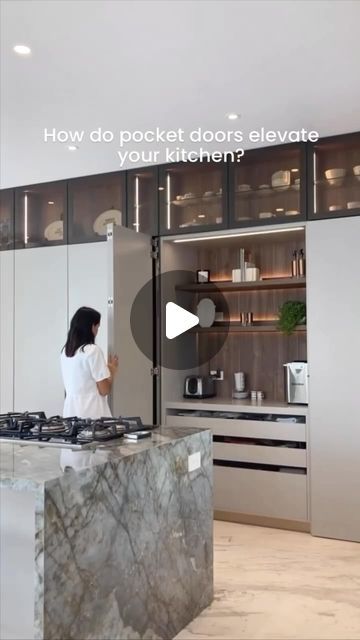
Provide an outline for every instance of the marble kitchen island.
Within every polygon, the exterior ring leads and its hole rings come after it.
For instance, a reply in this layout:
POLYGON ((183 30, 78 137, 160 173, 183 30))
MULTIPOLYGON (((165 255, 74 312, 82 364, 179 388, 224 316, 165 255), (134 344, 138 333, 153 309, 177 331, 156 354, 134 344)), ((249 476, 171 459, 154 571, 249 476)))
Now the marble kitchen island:
POLYGON ((213 597, 213 567, 212 438, 209 430, 165 427, 154 431, 151 438, 134 443, 112 446, 100 445, 96 449, 79 451, 49 447, 0 443, 1 465, 0 494, 1 504, 1 639, 80 640, 171 639, 210 603, 213 597))

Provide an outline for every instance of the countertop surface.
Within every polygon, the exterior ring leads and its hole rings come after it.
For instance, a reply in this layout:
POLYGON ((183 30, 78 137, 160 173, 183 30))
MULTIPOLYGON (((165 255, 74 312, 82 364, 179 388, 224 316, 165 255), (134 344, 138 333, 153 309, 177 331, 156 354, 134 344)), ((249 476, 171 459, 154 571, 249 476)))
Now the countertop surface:
POLYGON ((284 402, 279 402, 264 400, 258 402, 249 400, 239 400, 228 398, 215 397, 206 399, 181 399, 177 401, 166 402, 166 409, 180 409, 198 411, 223 411, 262 413, 286 414, 287 415, 307 415, 308 411, 308 406, 302 405, 289 404, 284 402))
POLYGON ((166 427, 161 427, 154 430, 150 438, 145 438, 136 442, 114 441, 90 449, 79 451, 58 447, 51 447, 25 444, 27 445, 4 443, 0 442, 0 486, 11 486, 20 489, 38 489, 43 487, 46 482, 57 479, 72 470, 78 471, 107 463, 117 462, 125 458, 153 448, 160 447, 204 430, 198 428, 166 427))

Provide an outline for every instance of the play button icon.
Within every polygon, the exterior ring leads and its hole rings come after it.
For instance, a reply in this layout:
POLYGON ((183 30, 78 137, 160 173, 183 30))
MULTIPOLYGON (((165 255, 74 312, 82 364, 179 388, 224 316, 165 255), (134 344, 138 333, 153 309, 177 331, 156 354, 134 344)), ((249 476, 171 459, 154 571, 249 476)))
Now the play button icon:
POLYGON ((171 270, 154 276, 136 293, 130 311, 130 323, 132 336, 138 348, 149 359, 149 368, 153 362, 162 370, 183 371, 185 376, 191 372, 196 373, 203 365, 206 374, 208 362, 214 368, 220 366, 214 359, 224 347, 224 357, 227 358, 233 344, 226 346, 229 324, 230 312, 227 301, 215 283, 203 287, 197 283, 197 271, 171 270), (215 318, 216 311, 223 317, 220 321, 215 318))
POLYGON ((199 320, 198 316, 186 310, 182 307, 172 302, 168 302, 166 305, 166 338, 173 339, 199 324, 199 320))

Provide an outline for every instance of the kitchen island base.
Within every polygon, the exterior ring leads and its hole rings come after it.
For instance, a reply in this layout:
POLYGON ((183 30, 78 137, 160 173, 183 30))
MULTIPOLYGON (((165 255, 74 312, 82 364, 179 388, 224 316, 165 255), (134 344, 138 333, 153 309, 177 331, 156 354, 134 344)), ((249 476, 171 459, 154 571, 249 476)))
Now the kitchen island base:
MULTIPOLYGON (((20 630, 24 637, 45 640, 112 640, 171 639, 213 601, 213 542, 212 467, 211 434, 208 430, 173 428, 164 428, 154 432, 151 439, 137 443, 118 446, 101 446, 92 451, 72 451, 53 448, 13 445, 1 445, 1 485, 3 494, 32 494, 33 513, 24 518, 22 528, 29 526, 26 564, 33 567, 35 587, 20 595, 34 602, 33 629, 20 630)), ((16 617, 20 616, 19 601, 7 604, 13 614, 0 636, 14 639, 20 625, 16 617)), ((14 526, 17 516, 3 511, 1 539, 5 541, 12 539, 5 527, 14 526)), ((16 554, 13 549, 14 567, 16 571, 16 554)))

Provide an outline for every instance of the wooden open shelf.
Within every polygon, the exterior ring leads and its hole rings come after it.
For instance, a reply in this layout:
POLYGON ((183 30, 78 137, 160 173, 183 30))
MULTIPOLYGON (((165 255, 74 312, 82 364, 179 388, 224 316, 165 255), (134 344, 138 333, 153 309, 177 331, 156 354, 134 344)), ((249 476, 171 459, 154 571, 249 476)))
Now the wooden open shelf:
POLYGON ((205 283, 200 284, 196 283, 192 283, 176 286, 176 290, 198 293, 249 291, 268 290, 285 289, 304 288, 306 285, 306 277, 289 277, 287 278, 271 278, 257 281, 239 282, 225 281, 205 283))
MULTIPOLYGON (((191 331, 196 333, 225 332, 242 332, 247 333, 268 332, 281 333, 281 332, 276 323, 270 322, 256 322, 251 325, 247 325, 245 326, 236 322, 230 322, 229 324, 225 323, 216 323, 210 327, 194 327, 191 331)), ((306 332, 306 325, 298 325, 295 329, 293 333, 306 332)))

